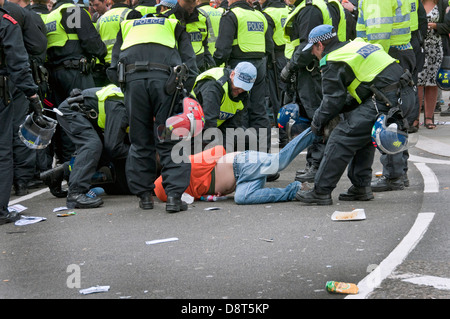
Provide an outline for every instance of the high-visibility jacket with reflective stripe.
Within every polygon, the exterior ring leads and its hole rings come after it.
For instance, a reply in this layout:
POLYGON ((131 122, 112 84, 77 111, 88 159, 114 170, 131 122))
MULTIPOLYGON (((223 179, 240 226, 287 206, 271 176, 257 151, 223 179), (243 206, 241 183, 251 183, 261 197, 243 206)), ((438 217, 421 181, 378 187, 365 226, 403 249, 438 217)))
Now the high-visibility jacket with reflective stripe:
POLYGON ((98 19, 96 24, 96 28, 100 35, 102 40, 105 44, 107 48, 107 54, 105 58, 105 62, 110 63, 111 61, 111 55, 112 49, 116 40, 117 34, 120 29, 120 23, 125 20, 126 16, 132 10, 128 8, 120 7, 111 9, 104 14, 98 19))
POLYGON ((380 44, 371 44, 360 38, 359 37, 338 49, 331 52, 323 57, 320 62, 321 67, 327 64, 327 62, 344 62, 351 68, 355 76, 355 78, 347 88, 348 92, 360 103, 363 103, 358 95, 357 96, 356 90, 362 82, 370 82, 389 65, 397 61, 388 55, 380 44))
POLYGON ((77 6, 71 3, 65 3, 49 13, 46 18, 47 40, 48 41, 47 48, 48 49, 52 47, 63 47, 68 40, 79 40, 77 33, 67 33, 61 23, 62 15, 61 10, 69 8, 76 8, 77 6))
POLYGON ((198 7, 198 10, 203 13, 206 18, 209 33, 208 38, 208 46, 209 52, 213 55, 215 51, 215 45, 219 31, 220 19, 225 9, 218 7, 220 8, 214 8, 208 5, 198 7))

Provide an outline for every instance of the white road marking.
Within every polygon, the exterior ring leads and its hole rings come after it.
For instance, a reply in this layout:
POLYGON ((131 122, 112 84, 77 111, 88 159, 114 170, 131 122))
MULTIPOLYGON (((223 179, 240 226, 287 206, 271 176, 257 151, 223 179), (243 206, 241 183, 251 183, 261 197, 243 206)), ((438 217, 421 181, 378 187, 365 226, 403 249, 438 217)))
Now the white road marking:
POLYGON ((403 281, 419 285, 431 286, 437 289, 444 290, 450 290, 450 278, 439 277, 435 276, 423 275, 411 273, 405 273, 393 275, 388 278, 393 279, 399 279, 403 281))
POLYGON ((439 192, 439 181, 437 177, 433 171, 424 163, 414 163, 414 164, 422 175, 424 182, 424 193, 435 193, 439 192))
POLYGON ((346 299, 366 299, 372 291, 380 285, 382 281, 390 275, 398 265, 400 265, 421 239, 425 233, 434 217, 435 213, 429 212, 424 213, 419 213, 414 224, 408 233, 394 250, 369 274, 357 284, 359 290, 358 294, 346 296, 346 299))
POLYGON ((415 147, 426 151, 434 154, 443 156, 450 157, 450 149, 448 144, 420 135, 419 139, 415 147))

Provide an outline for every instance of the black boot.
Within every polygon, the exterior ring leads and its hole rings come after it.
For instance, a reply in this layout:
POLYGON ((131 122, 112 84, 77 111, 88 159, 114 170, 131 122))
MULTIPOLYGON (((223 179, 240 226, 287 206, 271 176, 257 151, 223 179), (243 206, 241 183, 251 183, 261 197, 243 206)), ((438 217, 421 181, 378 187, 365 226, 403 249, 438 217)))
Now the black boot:
POLYGON ((304 182, 308 182, 310 183, 314 182, 314 179, 318 169, 315 166, 311 165, 306 171, 304 174, 297 174, 295 178, 296 181, 304 182))
POLYGON ((317 193, 313 188, 312 190, 308 190, 306 191, 300 190, 296 193, 295 197, 297 200, 305 203, 323 205, 332 205, 332 201, 331 194, 321 194, 317 193))
POLYGON ((403 190, 404 188, 404 177, 402 176, 398 178, 390 179, 386 178, 384 175, 379 178, 371 182, 371 187, 373 192, 393 191, 394 190, 403 190))
POLYGON ((18 212, 14 211, 10 212, 6 210, 7 211, 1 211, 0 214, 0 225, 2 225, 8 223, 14 222, 20 219, 20 215, 18 212))
POLYGON ((366 201, 370 200, 374 198, 371 187, 356 187, 352 185, 345 193, 341 193, 339 196, 339 200, 346 201, 366 201))
POLYGON ((90 197, 85 194, 81 193, 69 193, 67 197, 66 204, 67 208, 96 208, 103 204, 103 200, 99 197, 90 197))
POLYGON ((61 184, 64 178, 65 166, 65 164, 63 164, 40 174, 40 179, 48 186, 50 191, 52 195, 58 198, 62 198, 67 197, 68 193, 67 191, 63 190, 62 189, 61 184))
POLYGON ((22 182, 18 182, 14 184, 15 195, 18 196, 23 196, 28 194, 28 192, 27 183, 22 182))
POLYGON ((166 211, 170 213, 173 213, 181 211, 185 211, 189 208, 188 207, 187 203, 181 200, 181 197, 168 196, 167 198, 166 205, 166 211))
POLYGON ((139 202, 139 206, 140 208, 146 210, 155 208, 154 207, 154 202, 152 194, 150 192, 146 192, 140 195, 139 196, 140 200, 139 202))

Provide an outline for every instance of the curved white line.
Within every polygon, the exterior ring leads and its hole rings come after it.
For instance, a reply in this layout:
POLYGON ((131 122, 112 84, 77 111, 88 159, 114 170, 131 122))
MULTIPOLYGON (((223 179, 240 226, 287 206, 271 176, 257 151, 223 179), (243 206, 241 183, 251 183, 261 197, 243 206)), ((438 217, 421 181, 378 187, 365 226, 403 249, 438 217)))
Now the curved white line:
POLYGON ((430 153, 443 156, 450 157, 450 149, 448 144, 420 135, 419 139, 415 147, 421 149, 430 153))
POLYGON ((424 193, 435 193, 439 192, 439 182, 437 177, 433 171, 424 163, 414 163, 414 164, 420 172, 422 175, 424 182, 424 193))
POLYGON ((364 299, 368 297, 370 293, 381 284, 381 282, 391 274, 398 265, 400 265, 421 239, 427 230, 436 213, 419 213, 414 224, 408 233, 394 250, 369 274, 357 284, 359 290, 358 294, 353 295, 349 295, 344 299, 364 299))

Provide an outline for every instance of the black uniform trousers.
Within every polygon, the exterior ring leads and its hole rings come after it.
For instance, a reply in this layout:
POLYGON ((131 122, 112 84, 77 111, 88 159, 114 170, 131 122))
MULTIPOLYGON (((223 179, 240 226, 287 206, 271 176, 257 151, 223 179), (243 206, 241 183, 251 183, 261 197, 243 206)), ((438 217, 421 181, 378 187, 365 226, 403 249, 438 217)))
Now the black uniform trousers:
MULTIPOLYGON (((408 169, 409 150, 404 150, 406 151, 395 154, 381 154, 380 161, 383 167, 383 175, 389 179, 393 179, 401 177, 407 173, 408 169)), ((405 69, 409 70, 412 75, 416 74, 417 78, 416 56, 413 49, 403 50, 399 50, 392 48, 389 51, 389 55, 398 60, 400 65, 405 71, 405 69)), ((412 103, 412 110, 407 115, 407 119, 410 126, 413 124, 414 120, 418 118, 419 113, 418 102, 418 93, 416 88, 414 91, 414 99, 412 103)))
POLYGON ((124 92, 129 121, 129 135, 131 144, 126 166, 126 172, 129 189, 134 194, 139 196, 145 192, 153 191, 157 172, 156 151, 159 156, 162 168, 161 173, 163 181, 162 185, 167 196, 180 197, 189 185, 191 168, 188 156, 190 154, 172 154, 172 150, 178 141, 170 141, 160 142, 156 135, 156 129, 159 125, 164 124, 167 118, 182 110, 176 108, 169 114, 172 97, 164 92, 164 86, 168 78, 168 73, 154 70, 139 79, 127 80, 124 92), (173 162, 175 157, 180 160, 173 162))
MULTIPOLYGON (((359 187, 370 187, 372 175, 372 166, 376 148, 373 146, 371 138, 371 131, 378 114, 372 98, 368 98, 355 109, 341 115, 341 120, 332 132, 327 143, 322 161, 315 177, 315 191, 322 194, 330 194, 336 186, 346 169, 348 177, 354 186, 359 187)), ((401 108, 404 116, 408 117, 414 109, 414 89, 408 86, 401 89, 401 97, 402 101, 401 108)), ((386 96, 395 106, 398 99, 396 92, 392 92, 385 93, 386 96)), ((384 103, 377 101, 377 107, 380 113, 385 113, 389 110, 384 103)))
POLYGON ((10 197, 11 189, 13 181, 13 111, 12 104, 6 105, 2 99, 0 99, 0 167, 2 168, 0 172, 0 212, 7 212, 7 209, 10 197))
MULTIPOLYGON (((243 123, 244 128, 255 128, 258 138, 258 145, 261 145, 263 149, 259 149, 259 151, 266 152, 270 152, 271 142, 271 127, 269 117, 266 110, 265 103, 266 87, 266 57, 259 59, 247 59, 245 61, 253 64, 257 70, 257 78, 252 88, 249 93, 249 99, 246 108, 244 108, 243 123), (267 143, 265 148, 263 147, 265 142, 267 143)), ((234 69, 238 63, 243 62, 244 60, 230 59, 228 62, 230 68, 234 69)))
MULTIPOLYGON (((75 88, 82 90, 95 87, 95 85, 92 74, 82 74, 79 69, 66 68, 60 67, 55 68, 49 67, 50 75, 49 80, 52 93, 51 101, 56 105, 60 105, 69 96, 71 91, 75 88)), ((59 125, 58 125, 51 144, 53 148, 48 150, 53 151, 61 162, 71 161, 70 160, 75 150, 74 145, 66 134, 59 125)))
POLYGON ((22 184, 25 186, 31 181, 35 174, 36 160, 36 150, 29 148, 21 141, 18 133, 20 125, 24 122, 27 116, 29 108, 29 102, 24 93, 13 87, 12 90, 12 95, 11 106, 14 114, 13 119, 13 147, 14 169, 14 185, 22 184))

